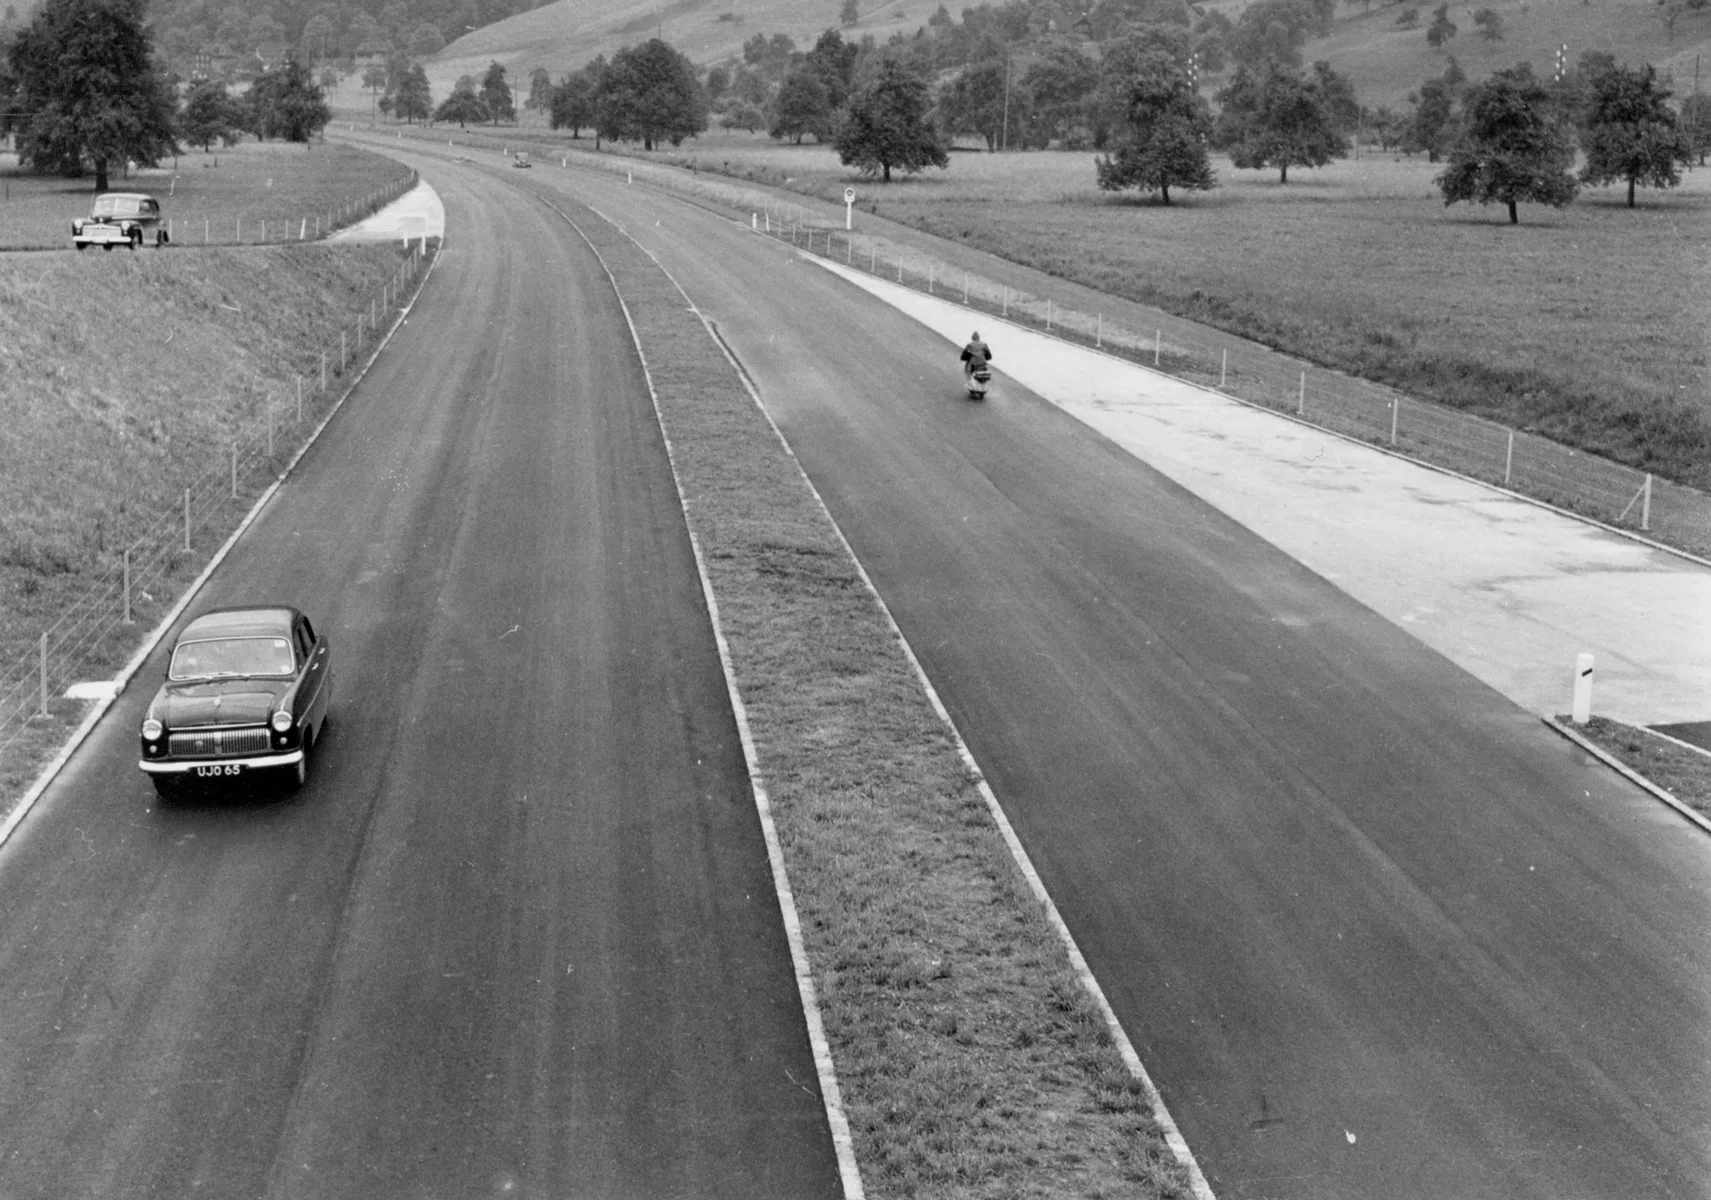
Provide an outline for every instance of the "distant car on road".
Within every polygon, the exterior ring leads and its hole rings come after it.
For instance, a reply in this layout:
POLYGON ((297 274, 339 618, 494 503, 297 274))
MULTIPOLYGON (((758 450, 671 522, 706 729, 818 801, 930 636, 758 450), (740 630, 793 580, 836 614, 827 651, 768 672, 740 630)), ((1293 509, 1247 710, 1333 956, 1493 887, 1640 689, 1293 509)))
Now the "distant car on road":
POLYGON ((158 248, 169 242, 168 231, 163 227, 159 203, 154 197, 139 193, 103 193, 95 198, 90 217, 73 220, 74 244, 80 251, 91 245, 99 245, 109 251, 116 245, 127 245, 135 251, 149 237, 158 248))
POLYGON ((192 779, 231 780, 243 778, 258 770, 279 773, 298 786, 306 779, 309 758, 324 727, 333 686, 330 645, 302 612, 286 606, 217 609, 200 615, 181 631, 169 661, 166 680, 157 692, 141 724, 141 767, 164 797, 171 794, 179 783, 192 779))
POLYGON ((520 151, 514 153, 512 166, 519 168, 532 168, 532 163, 528 152, 520 151))

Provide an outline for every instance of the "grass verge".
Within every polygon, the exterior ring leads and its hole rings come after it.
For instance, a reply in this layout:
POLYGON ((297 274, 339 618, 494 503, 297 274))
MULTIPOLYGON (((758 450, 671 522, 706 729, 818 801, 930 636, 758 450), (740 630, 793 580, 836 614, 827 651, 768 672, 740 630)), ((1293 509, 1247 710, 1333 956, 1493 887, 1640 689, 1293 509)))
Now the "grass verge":
MULTIPOLYGON (((322 352, 337 350, 339 331, 370 308, 379 289, 402 265, 395 245, 319 245, 90 257, 69 252, 0 259, 0 477, 0 681, 32 677, 39 635, 71 611, 91 612, 77 665, 87 679, 111 676, 218 547, 337 395, 337 362, 330 363, 328 389, 318 388, 322 352), (132 625, 121 621, 122 595, 115 590, 127 547, 154 546, 132 596, 132 625), (188 549, 181 545, 182 495, 193 487, 197 517, 188 549), (231 489, 227 471, 233 444, 257 446, 231 489), (296 403, 297 376, 309 377, 300 418, 296 403), (271 422, 271 457, 259 451, 271 422)), ((22 730, 0 721, 0 810, 19 796, 87 710, 52 686, 48 716, 31 719, 22 730)), ((55 657, 54 683, 65 664, 55 657)))
MULTIPOLYGON (((163 220, 171 218, 174 242, 180 247, 311 238, 358 217, 376 194, 410 174, 397 161, 340 142, 314 142, 304 145, 246 140, 234 147, 186 154, 161 166, 109 177, 110 190, 148 192, 161 201, 163 220)), ((38 174, 19 168, 13 155, 0 155, 0 250, 70 248, 72 219, 87 216, 94 196, 93 178, 74 179, 38 174)))
MULTIPOLYGON (((1711 753, 1690 749, 1642 727, 1595 716, 1586 724, 1569 727, 1632 770, 1669 792, 1684 805, 1704 816, 1711 817, 1711 753)), ((1569 726, 1568 717, 1558 717, 1559 723, 1569 726)))
POLYGON ((884 611, 809 485, 705 327, 658 265, 612 226, 593 219, 581 223, 617 280, 648 361, 687 516, 708 570, 785 856, 867 1194, 903 1197, 1185 1196, 1191 1184, 1165 1142, 1143 1085, 1128 1073, 1113 1039, 1002 840, 950 729, 937 715, 884 611))

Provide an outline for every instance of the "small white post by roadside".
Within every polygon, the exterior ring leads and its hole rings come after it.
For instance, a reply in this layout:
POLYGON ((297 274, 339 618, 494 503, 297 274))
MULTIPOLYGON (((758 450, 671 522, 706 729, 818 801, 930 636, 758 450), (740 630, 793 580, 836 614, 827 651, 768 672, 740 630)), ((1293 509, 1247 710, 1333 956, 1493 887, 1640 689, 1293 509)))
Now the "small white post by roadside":
POLYGON ((184 537, 184 552, 188 552, 192 549, 191 540, 191 490, 187 487, 183 493, 184 537))
POLYGON ((131 548, 126 548, 123 552, 123 624, 134 624, 132 601, 131 548))
POLYGON ((1571 714, 1572 721, 1578 725, 1586 725, 1590 719, 1594 665, 1594 655, 1584 652, 1577 655, 1571 714))
POLYGON ((1227 378, 1227 372, 1228 352, 1226 347, 1222 353, 1219 389, 1224 389, 1227 378))
POLYGON ((1160 365, 1162 344, 1162 330, 1155 328, 1155 345, 1154 364, 1156 368, 1160 365))
POLYGON ((1304 415, 1305 391, 1305 370, 1300 374, 1300 387, 1298 395, 1298 415, 1304 415))
POLYGON ((846 231, 853 230, 853 207, 856 197, 854 187, 846 187, 843 194, 846 207, 846 231))
POLYGON ((51 716, 48 704, 48 636, 45 632, 40 635, 39 646, 39 709, 37 715, 44 718, 51 716))

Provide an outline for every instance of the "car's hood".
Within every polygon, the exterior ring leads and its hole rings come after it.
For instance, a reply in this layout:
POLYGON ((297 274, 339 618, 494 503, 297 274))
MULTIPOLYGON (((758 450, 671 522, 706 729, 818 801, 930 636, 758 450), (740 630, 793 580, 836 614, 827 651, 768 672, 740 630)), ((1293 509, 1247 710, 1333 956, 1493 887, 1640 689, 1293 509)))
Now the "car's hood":
POLYGON ((151 710, 169 729, 212 725, 251 725, 265 722, 280 696, 291 684, 291 680, 259 679, 226 679, 206 682, 169 683, 162 687, 151 710))

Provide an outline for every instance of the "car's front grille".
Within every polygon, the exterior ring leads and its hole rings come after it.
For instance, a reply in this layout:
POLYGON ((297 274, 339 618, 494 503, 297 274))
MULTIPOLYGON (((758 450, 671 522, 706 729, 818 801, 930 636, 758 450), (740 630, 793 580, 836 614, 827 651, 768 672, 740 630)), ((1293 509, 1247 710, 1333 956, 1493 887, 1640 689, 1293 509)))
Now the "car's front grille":
POLYGON ((269 748, 269 736, 266 727, 215 729, 172 733, 169 738, 169 754, 174 757, 230 757, 266 753, 269 748))

